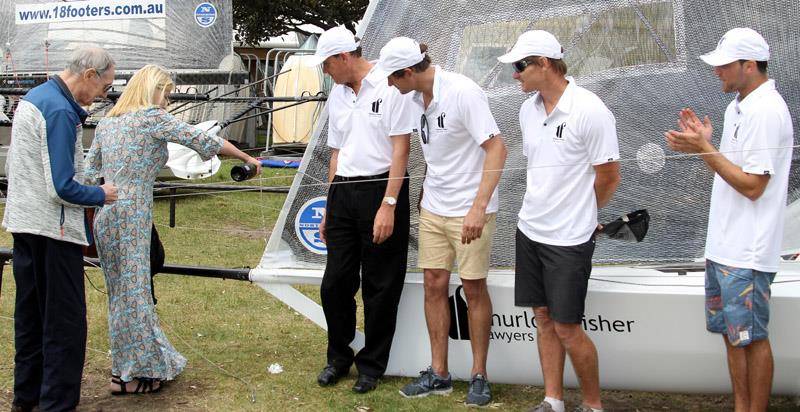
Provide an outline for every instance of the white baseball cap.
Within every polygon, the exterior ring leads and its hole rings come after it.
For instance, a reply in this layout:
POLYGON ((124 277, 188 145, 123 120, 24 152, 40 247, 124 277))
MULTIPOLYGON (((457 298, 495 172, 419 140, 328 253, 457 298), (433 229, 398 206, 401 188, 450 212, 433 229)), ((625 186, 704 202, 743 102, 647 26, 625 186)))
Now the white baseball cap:
POLYGON ((420 51, 420 45, 416 40, 406 37, 397 37, 390 40, 380 51, 377 69, 382 72, 387 76, 395 71, 411 67, 422 61, 426 55, 420 51))
POLYGON ((304 59, 306 66, 316 66, 320 64, 329 57, 340 53, 351 52, 357 49, 359 45, 355 40, 353 33, 343 26, 337 26, 326 31, 320 36, 315 53, 312 57, 304 59))
POLYGON ((530 56, 540 56, 555 59, 562 59, 564 54, 561 45, 555 37, 549 32, 542 30, 532 30, 521 34, 515 44, 508 53, 497 58, 502 63, 513 63, 530 56))
POLYGON ((703 61, 712 66, 722 66, 740 60, 768 61, 770 54, 768 45, 762 36, 754 30, 749 28, 734 28, 725 33, 719 41, 715 50, 700 56, 703 61))

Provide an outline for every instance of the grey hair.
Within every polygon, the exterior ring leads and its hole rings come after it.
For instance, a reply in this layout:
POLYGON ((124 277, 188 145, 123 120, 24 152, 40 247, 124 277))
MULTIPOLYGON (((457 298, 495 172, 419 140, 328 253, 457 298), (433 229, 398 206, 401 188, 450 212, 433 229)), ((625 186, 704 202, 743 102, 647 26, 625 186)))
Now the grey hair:
POLYGON ((75 74, 79 74, 88 69, 95 69, 98 75, 102 75, 107 70, 116 64, 110 54, 104 49, 97 47, 83 47, 74 51, 67 62, 66 69, 75 74))

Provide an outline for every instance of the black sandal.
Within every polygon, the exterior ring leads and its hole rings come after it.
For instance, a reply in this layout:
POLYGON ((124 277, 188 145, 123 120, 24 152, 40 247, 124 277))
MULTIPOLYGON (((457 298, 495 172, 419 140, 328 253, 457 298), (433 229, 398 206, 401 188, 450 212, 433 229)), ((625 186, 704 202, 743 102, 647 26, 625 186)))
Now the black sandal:
POLYGON ((137 382, 136 388, 132 391, 128 391, 127 384, 132 384, 134 381, 127 382, 123 381, 119 376, 112 376, 112 383, 116 384, 120 386, 120 390, 116 391, 111 391, 111 395, 141 394, 149 394, 158 392, 162 389, 162 384, 161 380, 153 378, 146 378, 142 377, 138 378, 134 378, 137 382), (154 388, 154 383, 158 383, 158 386, 154 388))

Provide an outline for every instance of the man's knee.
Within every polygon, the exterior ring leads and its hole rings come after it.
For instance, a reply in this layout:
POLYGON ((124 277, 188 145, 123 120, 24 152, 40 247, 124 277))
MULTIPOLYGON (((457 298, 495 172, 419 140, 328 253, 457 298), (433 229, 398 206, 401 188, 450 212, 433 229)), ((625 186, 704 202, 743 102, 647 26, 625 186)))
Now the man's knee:
POLYGON ((541 307, 535 307, 533 308, 535 324, 539 333, 546 332, 554 332, 554 322, 550 316, 549 307, 543 306, 541 307))
POLYGON ((444 269, 424 269, 424 289, 426 297, 439 297, 443 296, 446 298, 449 291, 448 289, 450 277, 450 272, 444 269))
POLYGON ((581 337, 584 333, 582 329, 580 324, 574 324, 562 323, 553 321, 553 325, 555 332, 559 339, 563 342, 568 342, 573 341, 581 337))
POLYGON ((479 302, 488 301, 489 297, 486 279, 478 279, 474 280, 462 279, 463 288, 468 304, 472 302, 479 302))
POLYGON ((344 282, 340 281, 336 281, 330 278, 323 277, 323 280, 320 286, 320 296, 323 301, 330 299, 334 299, 342 296, 346 291, 345 287, 344 282))

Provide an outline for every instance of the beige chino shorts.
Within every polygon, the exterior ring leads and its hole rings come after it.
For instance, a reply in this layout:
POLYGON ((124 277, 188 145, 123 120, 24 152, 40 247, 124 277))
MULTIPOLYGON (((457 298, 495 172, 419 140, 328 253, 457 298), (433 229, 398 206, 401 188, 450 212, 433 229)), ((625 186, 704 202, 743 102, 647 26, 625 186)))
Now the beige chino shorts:
POLYGON ((480 237, 467 244, 462 244, 461 236, 464 217, 446 217, 435 214, 423 208, 420 212, 419 223, 419 240, 418 267, 425 269, 444 269, 452 272, 456 261, 461 279, 473 280, 486 278, 488 274, 492 241, 496 228, 496 213, 486 214, 486 222, 480 237))

